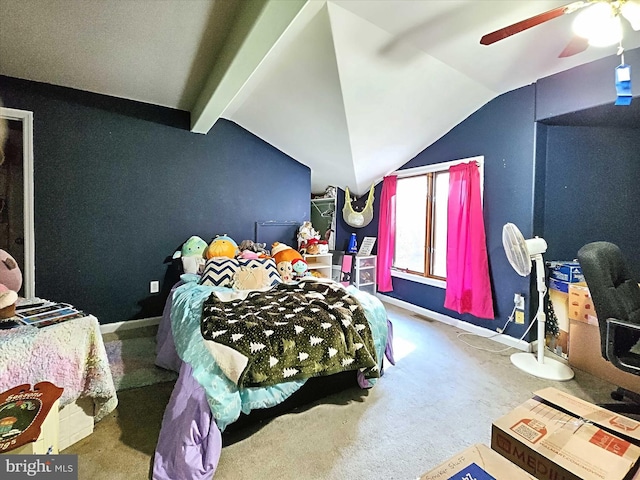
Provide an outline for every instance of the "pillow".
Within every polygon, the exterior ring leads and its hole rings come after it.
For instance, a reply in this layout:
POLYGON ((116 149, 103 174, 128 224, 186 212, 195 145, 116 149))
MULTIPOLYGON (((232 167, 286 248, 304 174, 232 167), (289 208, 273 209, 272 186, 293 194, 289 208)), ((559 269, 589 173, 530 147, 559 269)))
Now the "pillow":
POLYGON ((238 259, 239 265, 242 267, 255 268, 262 267, 266 270, 269 281, 269 285, 273 285, 282 282, 276 266, 274 259, 270 258, 263 258, 261 259, 238 259))
POLYGON ((200 284, 205 285, 225 287, 231 287, 233 276, 240 266, 238 260, 224 257, 214 257, 206 261, 200 282, 200 284))
POLYGON ((272 282, 270 281, 267 269, 263 266, 252 268, 243 266, 237 271, 236 271, 233 277, 233 288, 237 290, 259 290, 271 286, 272 282))
POLYGON ((222 257, 216 257, 207 260, 200 282, 200 284, 205 285, 227 287, 232 287, 235 273, 242 267, 251 268, 261 267, 265 269, 269 282, 269 286, 281 281, 273 259, 233 259, 222 257))

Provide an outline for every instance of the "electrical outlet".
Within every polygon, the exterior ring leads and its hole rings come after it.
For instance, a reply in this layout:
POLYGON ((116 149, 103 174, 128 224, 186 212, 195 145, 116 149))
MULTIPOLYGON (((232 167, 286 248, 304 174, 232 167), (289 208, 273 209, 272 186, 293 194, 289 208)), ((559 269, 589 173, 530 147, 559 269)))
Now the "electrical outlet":
POLYGON ((151 281, 150 284, 150 293, 158 293, 159 291, 159 281, 151 281))
POLYGON ((515 315, 515 323, 518 324, 524 324, 524 311, 520 310, 516 310, 515 315))
POLYGON ((524 296, 520 294, 516 293, 514 296, 514 304, 516 309, 524 311, 525 307, 525 303, 524 296))

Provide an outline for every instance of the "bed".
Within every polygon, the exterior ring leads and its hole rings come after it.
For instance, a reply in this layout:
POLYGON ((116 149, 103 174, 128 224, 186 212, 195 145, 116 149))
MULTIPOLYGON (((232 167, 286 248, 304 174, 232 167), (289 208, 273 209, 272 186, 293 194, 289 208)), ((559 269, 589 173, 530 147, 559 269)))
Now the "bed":
POLYGON ((372 388, 383 374, 383 358, 393 363, 392 326, 379 299, 352 286, 345 286, 327 279, 307 278, 292 284, 276 282, 273 286, 259 290, 241 291, 226 287, 201 284, 198 275, 184 275, 173 288, 166 304, 158 331, 156 365, 180 373, 165 412, 153 462, 153 478, 158 480, 183 479, 210 479, 215 472, 222 448, 222 431, 242 417, 279 406, 293 398, 314 382, 344 381, 345 375, 351 375, 351 385, 372 388), (289 340, 280 337, 279 327, 295 334, 308 335, 309 343, 303 343, 305 352, 288 350, 289 340), (346 345, 346 351, 333 352, 341 348, 336 344, 328 345, 322 360, 310 349, 331 339, 346 345), (271 328, 255 327, 255 312, 268 314, 271 328), (237 350, 228 348, 234 339, 251 337, 237 350), (264 378, 270 367, 278 372, 274 378, 264 378), (328 318, 334 316, 337 324, 329 328, 328 318), (245 319, 249 330, 237 330, 245 319), (316 364, 309 370, 300 366, 307 363, 316 364), (329 363, 319 367, 320 361, 329 363))

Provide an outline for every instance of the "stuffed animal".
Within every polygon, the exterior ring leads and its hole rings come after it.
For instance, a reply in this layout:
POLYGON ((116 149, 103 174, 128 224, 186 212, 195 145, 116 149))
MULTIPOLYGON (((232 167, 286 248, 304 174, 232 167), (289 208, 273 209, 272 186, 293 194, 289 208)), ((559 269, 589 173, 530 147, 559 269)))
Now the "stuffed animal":
POLYGON ((209 244, 198 236, 192 236, 185 242, 180 250, 175 252, 173 256, 173 259, 181 258, 184 273, 191 274, 201 274, 206 260, 204 254, 209 244))
POLYGON ((307 262, 303 259, 295 259, 291 263, 293 272, 293 276, 297 279, 309 275, 307 262))
POLYGON ((316 255, 320 253, 319 240, 314 238, 307 240, 307 242, 303 245, 302 250, 307 254, 312 255, 316 255))
POLYGON ((16 303, 18 299, 18 294, 14 291, 10 290, 8 287, 3 284, 0 284, 0 321, 8 319, 15 315, 16 307, 16 303))
POLYGON ((257 253, 250 250, 243 250, 238 254, 238 258, 247 259, 259 259, 261 255, 257 253))
POLYGON ((14 258, 7 252, 3 250, 0 250, 0 283, 6 286, 10 290, 14 292, 19 292, 22 286, 23 278, 20 268, 14 258))
POLYGON ((283 283, 288 283, 294 281, 294 274, 293 270, 292 263, 288 261, 282 261, 277 264, 277 270, 280 277, 283 283))
POLYGON ((319 239, 320 235, 318 231, 314 229, 312 223, 309 221, 305 221, 299 228, 297 236, 298 244, 299 251, 305 243, 312 239, 319 239))
POLYGON ((253 252, 258 254, 258 256, 253 258, 267 258, 270 256, 270 252, 266 248, 266 243, 257 243, 251 240, 244 240, 240 243, 239 248, 240 252, 248 251, 253 252))
POLYGON ((283 282, 289 282, 293 280, 293 271, 292 262, 297 259, 303 259, 302 255, 297 251, 288 245, 278 242, 274 242, 272 245, 272 255, 276 264, 277 269, 283 282))
POLYGON ((208 246, 205 255, 208 260, 215 257, 227 257, 233 259, 239 252, 239 248, 235 241, 225 234, 223 235, 217 235, 208 246))
POLYGON ((270 286, 271 282, 268 271, 263 267, 257 267, 253 268, 249 267, 242 267, 234 273, 232 281, 232 287, 237 290, 252 290, 263 289, 270 286))

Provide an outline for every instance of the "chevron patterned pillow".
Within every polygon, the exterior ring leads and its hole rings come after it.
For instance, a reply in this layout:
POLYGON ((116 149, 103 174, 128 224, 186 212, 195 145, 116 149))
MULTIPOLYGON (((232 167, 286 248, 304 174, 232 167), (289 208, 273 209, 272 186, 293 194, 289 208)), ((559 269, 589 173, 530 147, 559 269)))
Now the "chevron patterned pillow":
POLYGON ((215 257, 206 261, 203 273, 200 280, 200 284, 205 285, 227 287, 231 287, 234 274, 240 267, 238 260, 225 257, 215 257))
POLYGON ((275 263, 273 259, 232 259, 224 257, 215 257, 208 260, 205 265, 203 273, 200 280, 200 284, 205 285, 227 287, 232 287, 234 274, 242 267, 256 268, 257 267, 265 267, 272 285, 281 281, 275 263))

